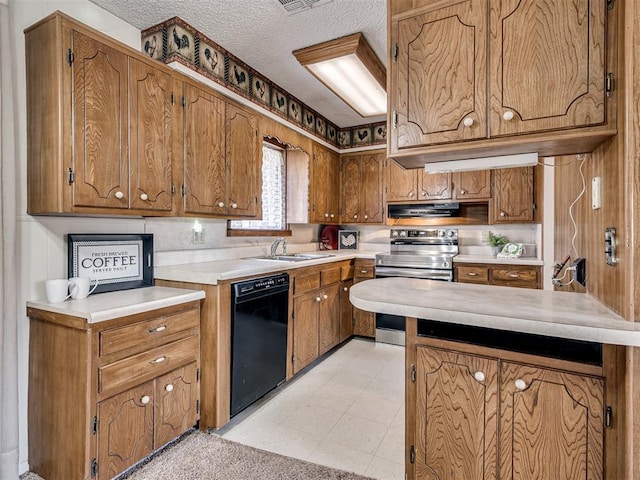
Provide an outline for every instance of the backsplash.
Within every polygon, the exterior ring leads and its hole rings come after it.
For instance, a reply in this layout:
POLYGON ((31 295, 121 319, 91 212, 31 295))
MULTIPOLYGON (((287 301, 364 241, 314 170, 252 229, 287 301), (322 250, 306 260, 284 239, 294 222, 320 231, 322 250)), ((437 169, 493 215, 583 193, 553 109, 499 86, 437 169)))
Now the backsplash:
POLYGON ((175 17, 142 31, 142 50, 149 56, 165 63, 176 61, 277 115, 328 143, 342 149, 386 144, 387 127, 385 122, 372 123, 345 128, 340 128, 241 60, 188 24, 178 17, 175 17))

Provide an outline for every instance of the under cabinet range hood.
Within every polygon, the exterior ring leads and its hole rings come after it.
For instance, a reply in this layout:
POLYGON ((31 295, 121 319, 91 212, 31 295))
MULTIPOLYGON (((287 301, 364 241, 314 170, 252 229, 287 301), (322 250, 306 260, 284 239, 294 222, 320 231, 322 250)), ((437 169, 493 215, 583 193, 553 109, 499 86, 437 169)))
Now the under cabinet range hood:
POLYGON ((389 204, 387 217, 393 219, 422 218, 456 217, 460 216, 460 204, 456 202, 448 203, 426 204, 389 204))

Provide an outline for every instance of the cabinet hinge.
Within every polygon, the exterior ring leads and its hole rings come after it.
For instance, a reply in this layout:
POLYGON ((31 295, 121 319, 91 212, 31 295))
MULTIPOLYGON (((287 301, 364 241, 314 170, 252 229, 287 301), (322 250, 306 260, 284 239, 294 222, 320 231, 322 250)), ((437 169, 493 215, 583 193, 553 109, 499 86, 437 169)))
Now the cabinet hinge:
POLYGON ((611 406, 607 406, 605 410, 605 427, 607 428, 611 428, 612 420, 612 408, 611 406))
POLYGON ((172 181, 170 191, 171 191, 171 195, 174 195, 175 193, 175 185, 172 181))
POLYGON ((75 175, 74 171, 70 168, 69 167, 67 174, 67 181, 69 185, 73 184, 75 180, 75 175))
POLYGON ((411 464, 414 464, 415 462, 415 446, 413 445, 410 446, 409 459, 411 464))
POLYGON ((291 357, 291 362, 292 364, 295 363, 295 357, 293 354, 291 357))
POLYGON ((416 369, 415 364, 412 364, 411 367, 410 376, 412 383, 415 383, 416 381, 416 369))
POLYGON ((258 204, 258 200, 257 195, 255 198, 254 196, 254 201, 256 205, 258 204))
POLYGON ((67 54, 67 61, 69 66, 71 67, 74 61, 74 55, 71 49, 69 47, 67 54))
POLYGON ((182 184, 181 187, 181 195, 182 197, 186 196, 186 188, 184 184, 182 184))
POLYGON ((393 127, 394 129, 397 128, 398 120, 398 116, 397 111, 394 110, 393 115, 393 127))
POLYGON ((199 382, 200 380, 200 371, 199 367, 196 371, 196 382, 199 382))
POLYGON ((199 414, 200 412, 200 400, 196 400, 196 413, 199 414))
POLYGON ((93 417, 92 426, 92 434, 95 435, 97 434, 98 428, 98 417, 96 416, 93 417))
POLYGON ((398 45, 399 44, 395 43, 392 49, 392 54, 394 62, 397 62, 398 54, 398 45))
POLYGON ((171 92, 171 104, 174 105, 175 103, 175 97, 173 92, 171 92))
POLYGON ((186 99, 183 95, 182 97, 182 106, 183 108, 186 107, 186 99))
POLYGON ((384 187, 384 193, 387 194, 388 192, 387 187, 384 187))
POLYGON ((614 1, 612 0, 606 0, 607 8, 608 10, 612 10, 614 7, 613 5, 614 1))
POLYGON ((607 97, 610 97, 612 93, 613 89, 613 75, 610 71, 606 76, 605 87, 607 97))
POLYGON ((94 478, 97 476, 98 470, 98 464, 97 459, 94 458, 91 463, 91 477, 94 478))

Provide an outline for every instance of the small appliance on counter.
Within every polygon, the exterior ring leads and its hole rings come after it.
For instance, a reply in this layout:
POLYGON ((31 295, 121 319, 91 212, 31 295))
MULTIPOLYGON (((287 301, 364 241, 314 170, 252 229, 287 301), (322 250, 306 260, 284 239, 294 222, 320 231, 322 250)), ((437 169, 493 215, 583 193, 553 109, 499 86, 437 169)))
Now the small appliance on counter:
POLYGON ((335 225, 326 225, 321 229, 319 250, 338 250, 338 234, 339 226, 335 225))

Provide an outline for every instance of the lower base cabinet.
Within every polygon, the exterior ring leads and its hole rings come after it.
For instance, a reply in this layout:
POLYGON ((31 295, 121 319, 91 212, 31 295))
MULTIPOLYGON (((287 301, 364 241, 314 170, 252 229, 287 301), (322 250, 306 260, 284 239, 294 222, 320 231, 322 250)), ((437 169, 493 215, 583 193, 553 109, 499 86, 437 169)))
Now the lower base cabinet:
POLYGON ((195 301, 89 325, 84 319, 31 308, 27 312, 30 319, 29 378, 29 459, 31 470, 48 480, 90 479, 105 480, 111 479, 198 423, 200 394, 200 301, 195 301))
MULTIPOLYGON (((375 313, 354 308, 354 318, 353 335, 375 338, 375 313)), ((375 261, 372 259, 359 258, 355 260, 354 271, 354 283, 375 278, 375 261)))
POLYGON ((415 327, 408 328, 407 363, 407 447, 406 472, 409 479, 469 480, 526 479, 548 480, 571 479, 602 480, 604 476, 605 402, 605 385, 604 372, 591 365, 570 372, 568 362, 540 358, 540 366, 534 363, 538 357, 518 354, 480 347, 480 354, 472 353, 475 346, 461 345, 439 339, 409 338, 415 327))

